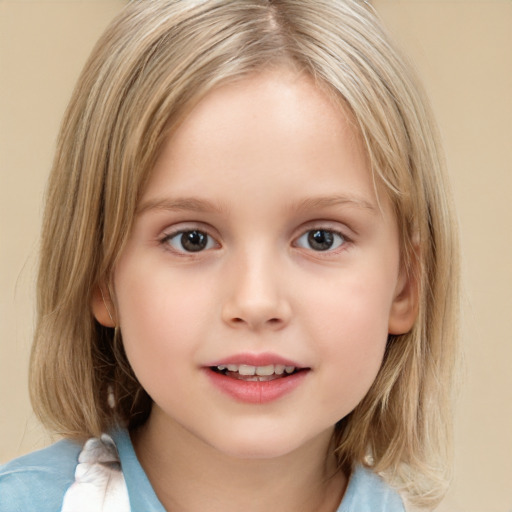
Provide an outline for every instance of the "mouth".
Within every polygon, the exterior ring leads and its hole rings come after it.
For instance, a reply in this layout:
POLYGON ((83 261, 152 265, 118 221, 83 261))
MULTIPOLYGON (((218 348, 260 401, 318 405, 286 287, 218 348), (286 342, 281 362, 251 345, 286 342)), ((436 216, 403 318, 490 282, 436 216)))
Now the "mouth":
POLYGON ((263 366, 256 366, 245 364, 226 364, 224 365, 211 366, 209 369, 216 373, 230 378, 247 382, 266 382, 281 379, 285 379, 294 375, 300 372, 305 372, 309 368, 302 368, 280 364, 271 364, 263 366))
POLYGON ((204 367, 211 383, 218 390, 236 401, 251 404, 263 404, 273 402, 291 394, 303 385, 312 369, 301 365, 295 361, 283 357, 277 354, 267 353, 245 353, 243 354, 234 354, 221 360, 213 361, 204 367))

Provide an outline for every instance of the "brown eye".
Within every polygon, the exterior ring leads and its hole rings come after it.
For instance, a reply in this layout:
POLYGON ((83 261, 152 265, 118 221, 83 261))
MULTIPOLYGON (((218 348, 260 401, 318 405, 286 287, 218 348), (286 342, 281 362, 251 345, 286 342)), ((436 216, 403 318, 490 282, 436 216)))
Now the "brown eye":
POLYGON ((345 241, 344 237, 340 234, 331 230, 319 229, 313 229, 315 230, 310 230, 303 234, 297 241, 296 245, 303 248, 310 249, 314 251, 319 251, 323 252, 335 249, 341 246, 345 241))
POLYGON ((214 247, 216 242, 205 232, 197 230, 188 230, 186 231, 181 231, 165 238, 165 242, 178 252, 199 252, 214 247))

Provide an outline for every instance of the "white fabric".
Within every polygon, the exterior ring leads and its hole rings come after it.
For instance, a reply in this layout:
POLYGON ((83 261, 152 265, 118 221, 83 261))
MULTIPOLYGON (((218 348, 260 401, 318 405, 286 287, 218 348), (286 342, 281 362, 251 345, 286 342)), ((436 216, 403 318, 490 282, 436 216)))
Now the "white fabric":
POLYGON ((64 497, 61 512, 130 512, 130 505, 126 483, 121 468, 118 452, 113 440, 110 436, 104 434, 99 438, 88 439, 80 453, 75 473, 75 481, 67 491, 64 497))

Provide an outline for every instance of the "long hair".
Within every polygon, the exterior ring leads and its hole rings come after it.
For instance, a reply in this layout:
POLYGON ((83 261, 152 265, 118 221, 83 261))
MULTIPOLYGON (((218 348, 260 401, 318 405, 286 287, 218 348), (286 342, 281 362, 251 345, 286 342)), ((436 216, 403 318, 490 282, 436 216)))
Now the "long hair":
POLYGON ((336 425, 334 442, 340 465, 368 464, 422 505, 434 505, 444 493, 450 450, 450 423, 451 385, 457 345, 458 295, 458 245, 442 152, 428 103, 412 72, 391 43, 371 7, 357 0, 142 0, 131 2, 106 30, 93 51, 81 75, 63 121, 46 198, 38 284, 37 323, 31 361, 31 394, 35 412, 48 427, 65 436, 79 438, 95 435, 121 422, 131 428, 146 422, 152 402, 136 380, 124 353, 120 333, 97 324, 91 312, 92 291, 101 282, 107 282, 130 232, 138 201, 165 138, 202 97, 217 85, 242 78, 269 67, 291 64, 302 70, 350 110, 366 150, 375 182, 383 185, 393 205, 399 227, 402 265, 413 274, 419 298, 418 317, 410 333, 389 337, 383 364, 373 385, 356 409, 336 425), (109 389, 114 392, 118 405, 112 410, 106 401, 109 389))

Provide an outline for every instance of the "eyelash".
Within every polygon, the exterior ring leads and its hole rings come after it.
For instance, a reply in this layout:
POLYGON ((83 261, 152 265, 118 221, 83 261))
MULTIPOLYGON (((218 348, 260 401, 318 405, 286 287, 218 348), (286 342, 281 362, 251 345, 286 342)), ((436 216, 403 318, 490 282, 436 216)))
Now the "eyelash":
MULTIPOLYGON (((204 229, 191 227, 187 229, 180 229, 164 235, 159 241, 162 246, 176 254, 183 256, 188 256, 208 250, 221 247, 220 243, 204 229), (195 236, 197 242, 205 245, 197 250, 188 250, 182 245, 187 242, 183 236, 189 234, 189 238, 192 242, 191 236, 195 236), (170 242, 177 239, 182 248, 174 247, 170 242)), ((310 250, 314 253, 329 255, 337 253, 344 249, 347 244, 351 242, 350 238, 338 230, 330 229, 326 227, 313 227, 302 232, 302 234, 294 239, 293 246, 299 248, 310 250), (311 247, 307 247, 299 245, 299 241, 306 237, 308 243, 312 242, 311 238, 314 234, 323 234, 319 239, 332 238, 327 243, 331 242, 335 247, 329 247, 323 250, 321 249, 316 250, 311 247)), ((322 243, 321 239, 315 242, 322 243)))

